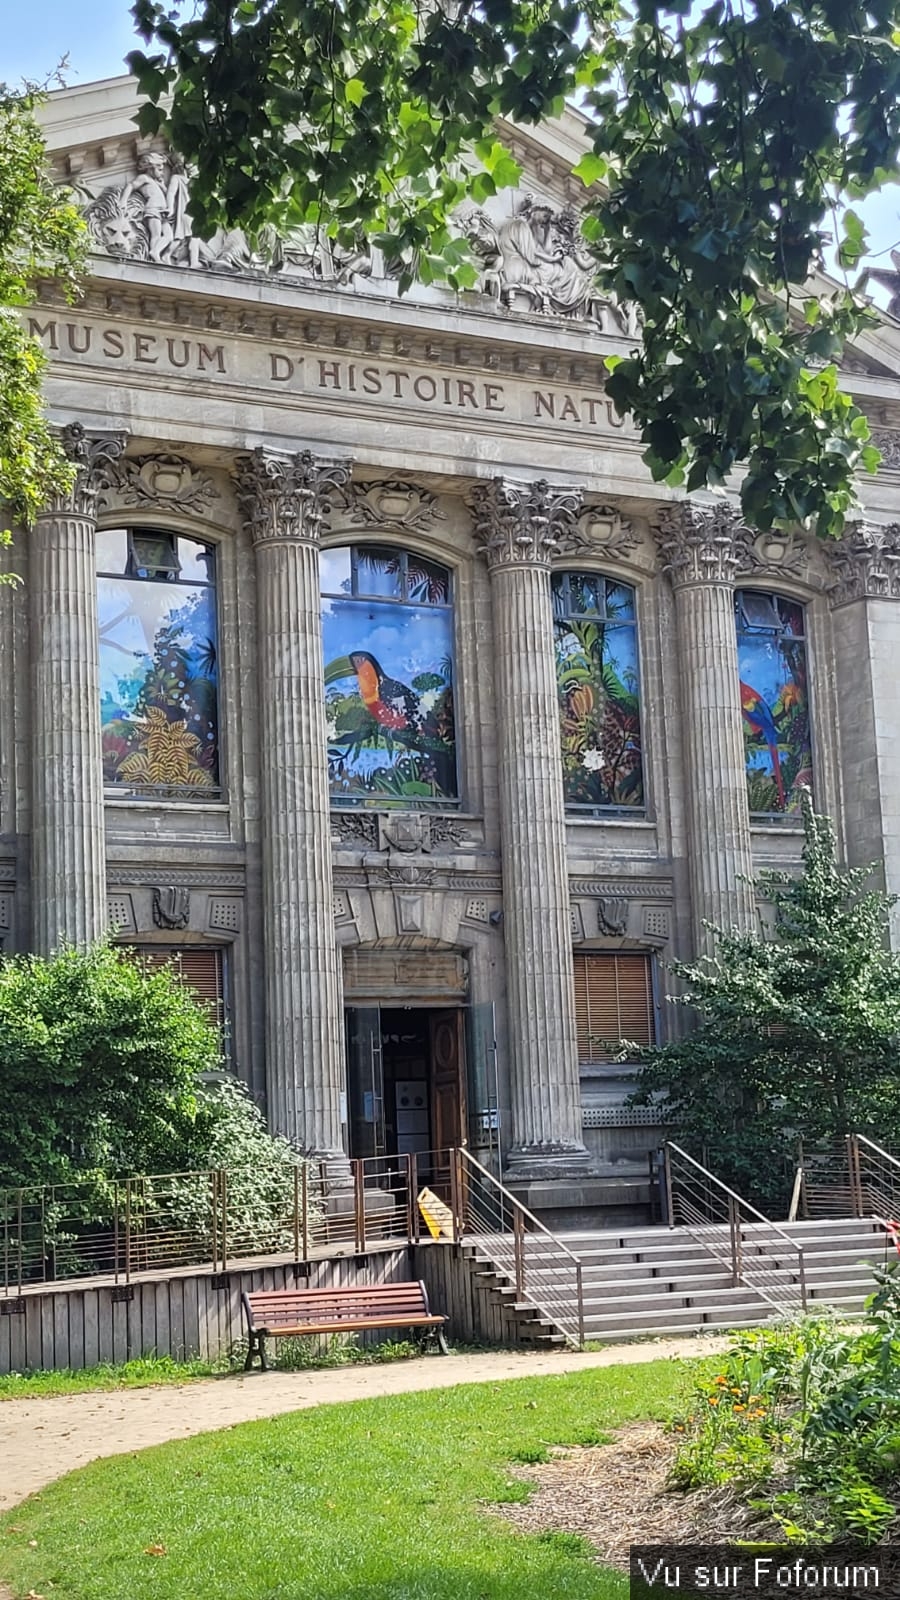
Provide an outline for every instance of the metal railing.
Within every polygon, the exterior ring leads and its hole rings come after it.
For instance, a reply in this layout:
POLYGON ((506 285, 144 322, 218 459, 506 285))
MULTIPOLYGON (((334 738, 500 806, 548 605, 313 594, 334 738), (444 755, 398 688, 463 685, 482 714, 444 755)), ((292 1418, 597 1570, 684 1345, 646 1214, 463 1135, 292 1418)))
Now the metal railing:
POLYGON ((663 1177, 669 1226, 685 1225, 697 1242, 729 1271, 733 1287, 746 1286, 782 1314, 807 1309, 806 1275, 803 1246, 779 1225, 769 1219, 676 1144, 669 1142, 664 1147, 663 1177))
POLYGON ((458 1238, 468 1243, 515 1287, 517 1300, 532 1305, 561 1331, 569 1343, 578 1348, 584 1344, 584 1311, 581 1261, 554 1235, 491 1173, 464 1148, 451 1152, 452 1209, 458 1238))
POLYGON ((791 1214, 811 1219, 876 1217, 894 1220, 900 1215, 900 1160, 865 1135, 852 1133, 823 1147, 800 1148, 791 1214))
POLYGON ((422 1176, 429 1182, 435 1162, 422 1157, 422 1174, 413 1155, 356 1161, 304 1162, 271 1174, 248 1168, 136 1176, 68 1185, 0 1190, 0 1273, 5 1296, 53 1282, 99 1278, 125 1284, 138 1277, 200 1266, 218 1273, 240 1261, 277 1256, 297 1261, 333 1249, 363 1253, 371 1243, 417 1242, 421 1231, 416 1199, 422 1176))

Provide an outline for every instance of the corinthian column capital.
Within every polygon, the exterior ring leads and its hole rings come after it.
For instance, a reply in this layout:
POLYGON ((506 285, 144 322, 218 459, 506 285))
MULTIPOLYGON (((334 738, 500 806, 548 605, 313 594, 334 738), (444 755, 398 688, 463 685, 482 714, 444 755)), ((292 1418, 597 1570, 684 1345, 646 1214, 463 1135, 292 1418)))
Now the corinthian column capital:
POLYGON ((75 422, 60 429, 59 440, 66 457, 75 469, 74 481, 68 492, 54 497, 48 509, 51 514, 74 514, 93 520, 96 516, 98 496, 110 487, 114 465, 123 454, 128 437, 124 431, 89 435, 82 424, 75 422))
POLYGON ((323 516, 328 502, 347 482, 351 467, 350 461, 318 457, 308 450, 291 454, 260 447, 236 460, 235 467, 237 497, 255 545, 296 542, 318 544, 323 516))
POLYGON ((667 507, 658 519, 653 532, 662 557, 662 568, 675 588, 712 584, 733 586, 739 568, 745 563, 753 536, 736 509, 727 502, 703 506, 688 499, 667 507))
POLYGON ((836 608, 864 598, 900 600, 900 524, 881 525, 859 521, 848 525, 840 540, 825 547, 836 579, 829 589, 830 604, 836 608))
POLYGON ((583 490, 575 488, 559 488, 542 479, 524 483, 498 477, 472 490, 468 503, 473 516, 479 552, 484 555, 491 570, 521 567, 548 569, 563 535, 571 531, 582 505, 583 490))

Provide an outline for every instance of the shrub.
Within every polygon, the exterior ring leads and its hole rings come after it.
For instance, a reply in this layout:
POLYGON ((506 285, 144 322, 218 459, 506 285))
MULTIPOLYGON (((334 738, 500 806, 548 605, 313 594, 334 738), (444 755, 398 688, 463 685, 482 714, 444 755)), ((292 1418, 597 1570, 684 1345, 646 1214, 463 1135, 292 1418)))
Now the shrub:
POLYGON ((900 1281, 897 1266, 878 1275, 878 1288, 867 1304, 865 1322, 860 1332, 847 1332, 831 1320, 812 1320, 740 1334, 714 1373, 707 1373, 698 1383, 691 1412, 672 1424, 680 1442, 672 1472, 672 1484, 681 1488, 731 1484, 743 1494, 753 1493, 748 1505, 773 1525, 780 1537, 796 1543, 848 1539, 870 1545, 881 1540, 898 1513, 895 1500, 900 1464, 900 1281))

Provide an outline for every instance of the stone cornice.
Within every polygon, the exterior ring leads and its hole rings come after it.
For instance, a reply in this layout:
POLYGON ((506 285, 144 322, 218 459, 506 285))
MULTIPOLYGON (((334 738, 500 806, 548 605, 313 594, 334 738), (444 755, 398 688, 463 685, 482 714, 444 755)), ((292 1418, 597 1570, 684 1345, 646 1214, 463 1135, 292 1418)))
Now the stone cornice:
POLYGON ((658 517, 653 530, 662 558, 662 567, 675 589, 705 585, 733 585, 753 543, 753 535, 743 522, 737 510, 728 502, 704 506, 689 499, 665 509, 658 517))
POLYGON ((237 499, 255 545, 302 542, 318 544, 324 512, 329 499, 343 489, 349 478, 351 462, 318 457, 308 450, 290 454, 260 447, 234 461, 237 499))
POLYGON ((866 598, 900 600, 900 524, 880 525, 861 521, 848 525, 840 540, 827 547, 827 554, 836 579, 829 589, 829 597, 832 607, 836 608, 866 598))
POLYGON ((541 479, 528 483, 497 477, 474 488, 468 499, 473 518, 479 554, 484 556, 490 570, 517 568, 543 568, 549 571, 551 562, 565 536, 574 530, 582 502, 582 490, 577 488, 558 488, 541 479))
POLYGON ((89 435, 82 424, 76 422, 64 426, 60 431, 59 440, 66 457, 76 470, 71 489, 65 494, 54 497, 47 511, 52 515, 75 515, 93 520, 96 515, 99 497, 110 485, 113 473, 126 445, 127 435, 123 432, 89 435))

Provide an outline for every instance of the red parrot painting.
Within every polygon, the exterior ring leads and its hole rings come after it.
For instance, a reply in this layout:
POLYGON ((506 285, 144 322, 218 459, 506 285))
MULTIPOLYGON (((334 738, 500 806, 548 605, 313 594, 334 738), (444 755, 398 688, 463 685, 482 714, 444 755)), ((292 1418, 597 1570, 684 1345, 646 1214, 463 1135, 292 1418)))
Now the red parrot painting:
POLYGON ((771 709, 754 688, 741 681, 740 686, 741 704, 743 716, 748 726, 753 733, 762 737, 767 746, 771 759, 780 809, 785 810, 786 797, 778 750, 779 734, 771 709))

